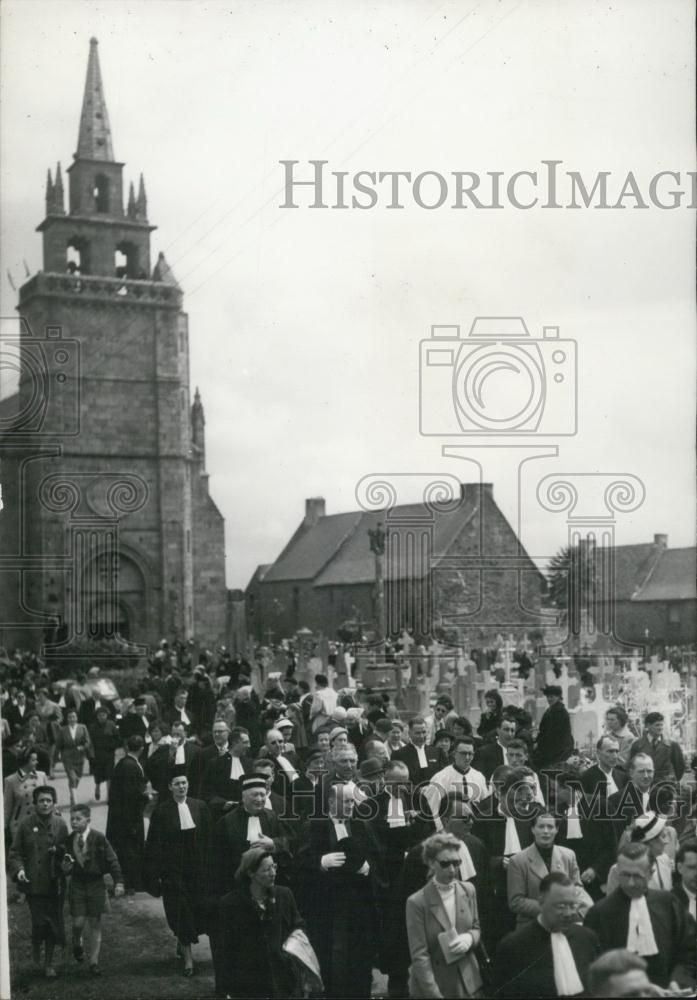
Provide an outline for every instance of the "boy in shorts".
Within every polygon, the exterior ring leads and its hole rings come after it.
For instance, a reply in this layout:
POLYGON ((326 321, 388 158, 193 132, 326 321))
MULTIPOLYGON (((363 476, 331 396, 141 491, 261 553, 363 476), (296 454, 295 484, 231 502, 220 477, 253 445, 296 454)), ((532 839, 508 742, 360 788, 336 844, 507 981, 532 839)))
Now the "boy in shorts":
POLYGON ((105 835, 90 828, 91 810, 87 804, 76 804, 71 808, 70 819, 72 833, 65 845, 64 873, 71 875, 69 905, 72 922, 73 953, 76 961, 82 962, 86 954, 82 942, 82 934, 86 922, 89 930, 89 972, 95 976, 100 975, 98 963, 101 941, 101 916, 106 910, 106 891, 103 878, 106 873, 111 874, 115 885, 114 895, 118 898, 124 894, 123 876, 117 857, 105 835))

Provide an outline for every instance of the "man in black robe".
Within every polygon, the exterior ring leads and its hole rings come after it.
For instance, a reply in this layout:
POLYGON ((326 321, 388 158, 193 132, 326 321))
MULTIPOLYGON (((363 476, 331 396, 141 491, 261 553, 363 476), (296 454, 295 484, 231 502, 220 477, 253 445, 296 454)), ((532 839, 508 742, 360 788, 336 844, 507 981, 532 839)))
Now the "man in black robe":
POLYGON ((385 886, 381 870, 379 846, 367 822, 353 817, 354 803, 353 788, 342 783, 331 786, 327 794, 328 816, 309 820, 306 844, 302 847, 300 861, 305 882, 304 904, 309 938, 318 956, 327 998, 369 998, 371 994, 372 967, 377 947, 377 915, 375 899, 385 886))
POLYGON ((497 951, 493 969, 494 981, 493 997, 542 1000, 555 997, 583 995, 587 987, 589 965, 600 955, 601 948, 595 933, 577 923, 578 913, 575 885, 569 876, 561 872, 552 872, 544 877, 540 884, 540 912, 537 918, 504 937, 497 951))
POLYGON ((126 894, 131 896, 142 889, 142 869, 144 849, 144 832, 143 809, 149 798, 146 789, 147 780, 140 762, 145 745, 142 736, 130 736, 126 744, 127 753, 115 766, 110 788, 106 833, 107 838, 117 854, 123 871, 126 894))

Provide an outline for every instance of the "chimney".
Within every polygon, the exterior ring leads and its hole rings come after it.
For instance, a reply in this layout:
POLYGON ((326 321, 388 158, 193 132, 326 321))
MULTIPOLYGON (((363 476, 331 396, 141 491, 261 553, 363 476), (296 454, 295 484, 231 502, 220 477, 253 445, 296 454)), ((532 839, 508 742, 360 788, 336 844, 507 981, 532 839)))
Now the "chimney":
POLYGON ((482 493, 486 494, 493 500, 493 483, 461 483, 460 491, 461 495, 461 499, 465 499, 468 494, 475 500, 479 498, 482 493))
POLYGON ((668 545, 668 534, 654 534, 654 546, 657 548, 666 549, 668 545))
POLYGON ((306 498, 305 505, 305 515, 303 525, 310 527, 316 525, 319 519, 325 516, 325 499, 322 497, 306 498))

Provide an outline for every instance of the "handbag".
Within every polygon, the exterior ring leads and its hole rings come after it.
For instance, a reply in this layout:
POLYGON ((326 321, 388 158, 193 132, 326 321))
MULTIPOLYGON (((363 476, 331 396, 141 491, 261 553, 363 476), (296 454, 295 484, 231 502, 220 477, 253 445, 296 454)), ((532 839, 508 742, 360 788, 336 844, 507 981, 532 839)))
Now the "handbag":
POLYGON ((472 953, 476 958, 479 966, 479 970, 483 983, 483 987, 487 992, 493 981, 493 971, 492 962, 481 937, 479 944, 472 949, 472 953))

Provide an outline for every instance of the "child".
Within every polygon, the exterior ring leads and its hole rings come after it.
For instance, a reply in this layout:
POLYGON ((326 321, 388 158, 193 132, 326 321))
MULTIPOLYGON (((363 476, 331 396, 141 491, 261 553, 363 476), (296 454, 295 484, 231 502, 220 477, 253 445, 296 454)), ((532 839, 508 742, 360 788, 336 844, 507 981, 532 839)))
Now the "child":
POLYGON ((76 961, 83 962, 85 953, 82 942, 82 933, 86 921, 90 931, 89 954, 89 972, 95 976, 100 975, 98 963, 101 941, 101 916, 106 907, 106 893, 103 876, 110 872, 115 884, 114 896, 118 898, 124 894, 123 877, 117 856, 105 836, 90 828, 91 810, 87 804, 78 804, 71 807, 70 822, 73 833, 66 842, 66 853, 63 864, 64 873, 72 875, 69 902, 72 924, 73 953, 76 961))

